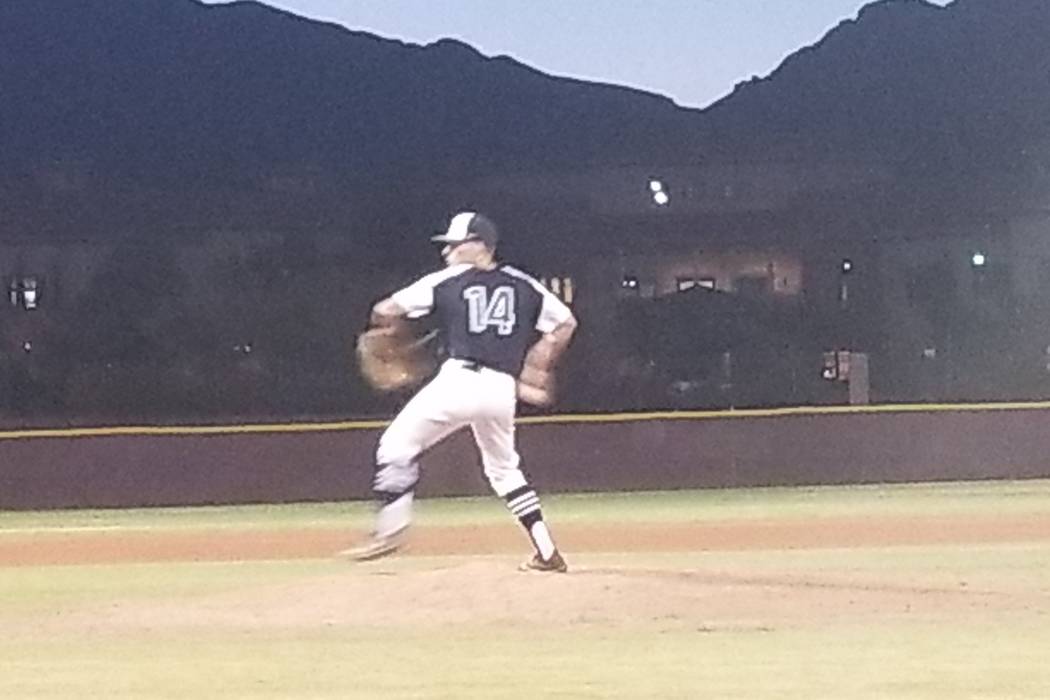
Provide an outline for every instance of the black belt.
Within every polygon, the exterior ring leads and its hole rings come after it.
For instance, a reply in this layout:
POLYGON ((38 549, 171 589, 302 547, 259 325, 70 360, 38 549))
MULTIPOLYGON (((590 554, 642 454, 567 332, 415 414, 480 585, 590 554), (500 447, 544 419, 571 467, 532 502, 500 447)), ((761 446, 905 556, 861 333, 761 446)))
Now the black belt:
POLYGON ((510 375, 504 370, 493 367, 473 358, 452 358, 457 362, 465 369, 476 372, 479 372, 484 369, 510 375))

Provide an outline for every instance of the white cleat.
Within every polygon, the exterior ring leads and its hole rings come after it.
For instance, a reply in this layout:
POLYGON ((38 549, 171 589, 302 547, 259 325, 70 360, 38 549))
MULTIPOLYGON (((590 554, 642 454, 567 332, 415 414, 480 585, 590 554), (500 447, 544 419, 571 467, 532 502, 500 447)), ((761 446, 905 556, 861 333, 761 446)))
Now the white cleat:
POLYGON ((341 558, 346 558, 361 562, 375 560, 395 553, 403 545, 403 537, 398 533, 393 535, 382 537, 374 536, 366 542, 342 551, 336 555, 341 558))

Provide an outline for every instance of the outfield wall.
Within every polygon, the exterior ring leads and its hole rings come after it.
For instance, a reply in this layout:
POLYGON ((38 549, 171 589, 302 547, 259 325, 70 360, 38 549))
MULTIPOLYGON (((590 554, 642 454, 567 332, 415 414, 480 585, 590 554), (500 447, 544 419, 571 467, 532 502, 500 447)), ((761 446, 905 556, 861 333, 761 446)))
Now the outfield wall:
MULTIPOLYGON (((517 432, 526 470, 542 492, 627 490, 1050 477, 1050 403, 929 406, 834 407, 690 413, 536 417, 523 419, 517 432)), ((383 423, 349 423, 166 428, 144 427, 0 432, 0 509, 15 509, 341 500, 368 498, 374 447, 383 423)), ((421 495, 464 495, 488 493, 469 434, 460 432, 425 456, 421 495)))

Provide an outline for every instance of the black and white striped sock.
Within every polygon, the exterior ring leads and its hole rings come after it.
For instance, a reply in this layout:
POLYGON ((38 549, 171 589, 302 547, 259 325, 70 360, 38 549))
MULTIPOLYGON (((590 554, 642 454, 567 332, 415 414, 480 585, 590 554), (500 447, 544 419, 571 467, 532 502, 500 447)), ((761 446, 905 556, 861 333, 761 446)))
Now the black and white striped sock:
POLYGON ((504 496, 508 508, 519 521, 529 536, 541 558, 547 560, 555 553, 555 547, 551 535, 543 520, 539 498, 534 489, 526 485, 512 491, 504 496))

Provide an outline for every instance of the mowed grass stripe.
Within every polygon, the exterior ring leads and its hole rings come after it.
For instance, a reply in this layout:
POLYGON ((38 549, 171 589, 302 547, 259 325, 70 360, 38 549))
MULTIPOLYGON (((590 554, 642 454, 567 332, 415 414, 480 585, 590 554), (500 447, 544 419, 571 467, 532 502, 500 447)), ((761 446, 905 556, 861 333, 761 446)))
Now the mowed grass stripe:
MULTIPOLYGON (((542 496, 545 513, 555 527, 560 523, 652 522, 656 523, 783 518, 843 517, 865 515, 927 516, 969 514, 978 516, 1006 511, 1014 515, 1050 513, 1050 480, 1031 480, 844 486, 787 487, 610 493, 548 494, 542 496)), ((367 501, 343 502, 121 509, 0 512, 0 534, 217 529, 354 528, 369 523, 374 507, 367 501)), ((424 498, 418 502, 417 523, 422 526, 449 526, 503 522, 510 518, 501 501, 493 496, 461 498, 424 498)))

